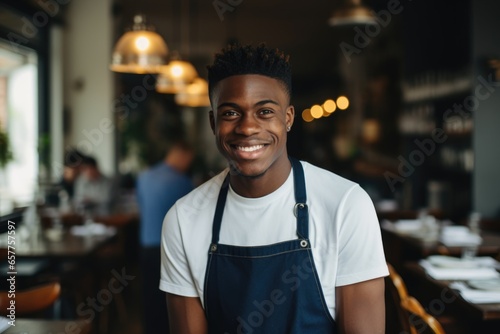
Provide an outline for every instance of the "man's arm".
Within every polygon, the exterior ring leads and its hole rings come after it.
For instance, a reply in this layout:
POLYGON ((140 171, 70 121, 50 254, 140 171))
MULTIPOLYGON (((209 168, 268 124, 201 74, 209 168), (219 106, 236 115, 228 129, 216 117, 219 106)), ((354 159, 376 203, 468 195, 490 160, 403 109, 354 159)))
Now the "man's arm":
POLYGON ((385 308, 384 277, 358 283, 342 286, 336 288, 336 320, 340 333, 344 334, 371 333, 385 333, 385 308))
POLYGON ((202 307, 200 299, 197 297, 186 297, 167 293, 166 296, 170 330, 171 333, 188 334, 207 334, 207 323, 203 308, 202 307))

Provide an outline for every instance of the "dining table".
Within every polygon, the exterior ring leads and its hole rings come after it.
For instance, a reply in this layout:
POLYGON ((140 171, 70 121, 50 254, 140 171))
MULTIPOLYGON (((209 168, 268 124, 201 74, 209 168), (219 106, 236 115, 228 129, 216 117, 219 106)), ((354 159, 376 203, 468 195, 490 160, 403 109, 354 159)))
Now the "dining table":
POLYGON ((35 319, 16 319, 15 326, 9 326, 4 331, 0 331, 1 334, 73 334, 87 334, 91 333, 91 327, 90 323, 82 320, 57 320, 35 319))
MULTIPOLYGON (((89 256, 103 245, 110 241, 115 237, 116 233, 112 231, 101 234, 76 234, 70 230, 56 231, 52 234, 44 235, 42 233, 29 240, 17 242, 15 249, 16 258, 26 258, 31 257, 58 259, 74 259, 83 258, 89 256)), ((45 231, 50 234, 53 231, 45 231)))
MULTIPOLYGON (((117 275, 130 274, 131 270, 126 261, 131 257, 130 252, 136 253, 134 245, 137 239, 138 213, 124 210, 101 216, 84 216, 76 212, 61 212, 54 208, 38 209, 37 216, 32 220, 25 219, 22 223, 16 224, 14 238, 9 239, 7 233, 0 235, 0 279, 15 275, 17 289, 21 290, 49 281, 56 280, 61 283, 61 303, 55 317, 70 318, 78 315, 78 304, 87 303, 88 299, 99 295, 100 291, 107 288, 117 275), (15 269, 14 273, 7 260, 9 255, 15 254, 15 269)), ((10 328, 4 333, 82 333, 90 333, 90 327, 98 327, 107 317, 108 312, 99 312, 91 323, 75 327, 72 321, 38 320, 29 320, 19 319, 15 327, 10 328)), ((114 296, 118 303, 120 295, 114 296)))
POLYGON ((40 258, 63 259, 81 259, 90 256, 104 245, 123 236, 123 231, 138 221, 138 215, 134 212, 116 213, 88 218, 84 217, 80 214, 73 212, 60 213, 54 208, 45 208, 40 210, 36 222, 25 222, 14 229, 13 237, 5 238, 0 237, 0 248, 5 250, 9 248, 15 252, 16 258, 40 258), (14 241, 10 245, 9 241, 14 241))
MULTIPOLYGON (((418 222, 415 220, 406 220, 399 222, 397 221, 391 222, 384 219, 381 223, 381 232, 387 261, 393 265, 396 269, 401 270, 404 263, 408 261, 417 261, 432 255, 462 256, 464 245, 443 243, 438 234, 430 235, 423 234, 415 228, 398 228, 398 224, 409 222, 418 222)), ((481 240, 476 249, 476 256, 489 256, 496 257, 500 255, 500 233, 496 231, 482 230, 479 233, 481 240)), ((445 222, 445 224, 450 224, 455 227, 466 227, 454 224, 450 222, 445 222)))
MULTIPOLYGON (((402 275, 410 294, 417 298, 428 312, 446 325, 453 328, 453 333, 471 333, 498 334, 500 330, 500 273, 495 274, 492 268, 460 269, 455 279, 452 270, 443 270, 444 275, 442 279, 437 277, 435 271, 431 274, 428 269, 428 264, 421 260, 405 263, 402 275), (496 285, 491 291, 466 287, 469 283, 474 282, 479 285, 480 281, 485 282, 495 281, 496 285), (481 269, 489 276, 479 277, 481 269), (467 272, 474 276, 466 278, 467 272)), ((498 269, 498 264, 494 267, 498 269)), ((492 258, 489 263, 494 261, 492 258)))

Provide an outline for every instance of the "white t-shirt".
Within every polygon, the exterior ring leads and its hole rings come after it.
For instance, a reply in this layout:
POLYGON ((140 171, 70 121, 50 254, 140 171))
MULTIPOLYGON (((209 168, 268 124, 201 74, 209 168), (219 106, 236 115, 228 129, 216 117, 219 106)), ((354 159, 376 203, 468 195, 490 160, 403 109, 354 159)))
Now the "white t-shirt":
MULTIPOLYGON (((314 261, 330 313, 335 318, 335 287, 347 285, 388 275, 382 243, 379 223, 371 200, 365 191, 358 185, 333 173, 305 162, 301 162, 304 168, 309 214, 309 235, 314 261)), ((170 209, 165 218, 162 233, 162 257, 160 289, 169 293, 190 297, 199 297, 203 304, 203 293, 205 274, 212 234, 212 228, 217 199, 221 185, 228 171, 226 170, 205 183, 181 199, 170 209)), ((258 198, 247 198, 237 195, 230 186, 222 219, 219 243, 228 245, 249 246, 266 245, 288 240, 297 239, 296 228, 296 219, 293 213, 295 202, 293 172, 291 172, 285 183, 271 194, 258 198)))

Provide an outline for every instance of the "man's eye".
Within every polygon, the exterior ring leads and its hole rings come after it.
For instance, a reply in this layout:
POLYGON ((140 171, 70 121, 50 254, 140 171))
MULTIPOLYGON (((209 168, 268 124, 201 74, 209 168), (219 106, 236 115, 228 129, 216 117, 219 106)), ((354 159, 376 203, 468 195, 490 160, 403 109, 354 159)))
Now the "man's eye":
POLYGON ((268 109, 264 109, 260 111, 260 114, 265 115, 269 115, 274 113, 273 110, 268 109))
POLYGON ((224 111, 222 114, 222 116, 228 117, 237 116, 238 114, 237 112, 232 110, 227 110, 229 111, 224 111))

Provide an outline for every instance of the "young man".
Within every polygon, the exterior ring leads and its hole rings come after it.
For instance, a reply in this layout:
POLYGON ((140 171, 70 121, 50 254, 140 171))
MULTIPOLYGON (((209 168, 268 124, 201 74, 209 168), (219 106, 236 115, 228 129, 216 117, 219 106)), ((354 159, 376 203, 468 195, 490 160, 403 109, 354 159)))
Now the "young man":
POLYGON ((348 333, 383 333, 385 324, 384 285, 383 277, 388 274, 382 246, 379 226, 371 200, 358 185, 330 172, 289 157, 286 148, 286 139, 294 120, 294 107, 290 104, 291 71, 288 59, 283 53, 260 46, 231 46, 216 56, 214 63, 209 69, 209 91, 211 102, 210 120, 219 150, 228 161, 228 168, 177 202, 165 217, 162 235, 162 273, 159 288, 167 292, 167 305, 172 333, 348 333))

